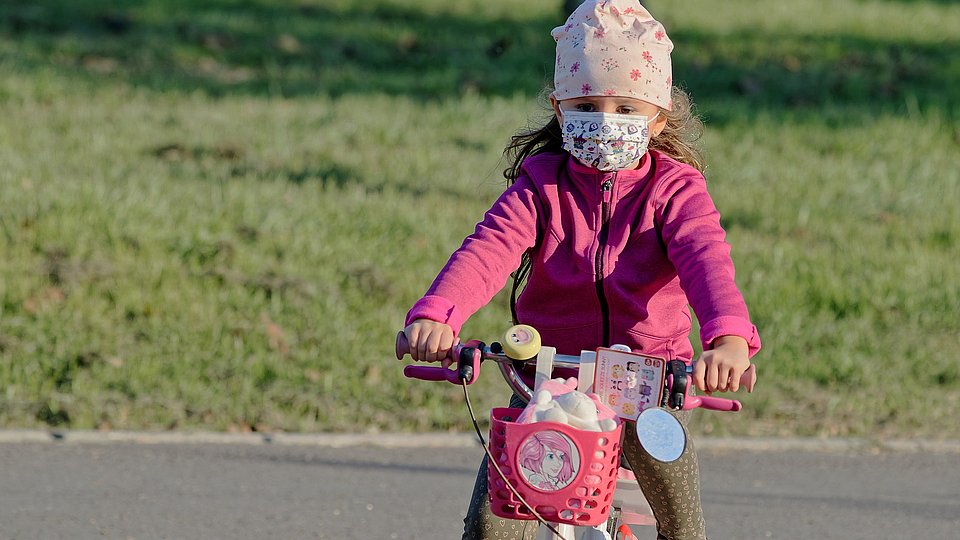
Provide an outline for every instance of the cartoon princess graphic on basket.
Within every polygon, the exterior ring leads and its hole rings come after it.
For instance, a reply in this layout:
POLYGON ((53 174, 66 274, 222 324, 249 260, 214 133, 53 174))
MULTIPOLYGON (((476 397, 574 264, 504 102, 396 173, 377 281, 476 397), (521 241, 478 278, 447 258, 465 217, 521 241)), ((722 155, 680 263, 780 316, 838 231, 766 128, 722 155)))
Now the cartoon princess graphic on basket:
POLYGON ((527 481, 533 486, 546 491, 554 491, 564 488, 572 482, 576 475, 579 465, 576 453, 576 449, 568 438, 556 431, 541 431, 528 437, 520 449, 518 459, 523 474, 527 481))

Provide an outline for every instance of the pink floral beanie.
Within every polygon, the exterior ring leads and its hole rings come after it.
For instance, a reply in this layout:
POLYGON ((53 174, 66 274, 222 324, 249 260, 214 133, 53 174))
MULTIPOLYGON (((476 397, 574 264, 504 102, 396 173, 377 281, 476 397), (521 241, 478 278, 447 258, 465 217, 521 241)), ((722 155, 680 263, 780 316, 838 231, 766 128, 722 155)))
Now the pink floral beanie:
POLYGON ((551 34, 556 42, 555 90, 552 95, 559 100, 587 96, 616 96, 637 98, 665 109, 671 109, 672 70, 670 56, 673 46, 663 26, 636 0, 586 0, 568 18, 565 25, 555 28, 551 34))

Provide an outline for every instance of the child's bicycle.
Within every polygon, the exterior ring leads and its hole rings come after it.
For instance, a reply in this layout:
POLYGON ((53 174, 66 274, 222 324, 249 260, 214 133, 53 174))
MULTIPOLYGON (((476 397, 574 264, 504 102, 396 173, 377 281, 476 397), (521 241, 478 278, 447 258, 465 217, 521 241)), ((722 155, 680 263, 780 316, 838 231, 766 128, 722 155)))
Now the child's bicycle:
MULTIPOLYGON (((515 422, 522 409, 496 408, 491 411, 490 446, 486 444, 474 417, 477 433, 489 457, 488 480, 491 511, 500 517, 541 521, 537 539, 612 538, 618 540, 637 540, 631 527, 657 524, 631 470, 620 466, 621 424, 612 432, 591 432, 556 423, 519 424, 515 422), (566 445, 564 449, 583 459, 561 485, 540 484, 520 462, 520 447, 536 435, 540 441, 543 433, 566 445), (607 536, 596 532, 604 523, 607 536)), ((594 363, 597 353, 585 350, 580 356, 553 354, 551 348, 541 347, 539 333, 530 326, 518 325, 507 330, 502 341, 488 344, 475 340, 457 345, 450 350, 451 368, 416 365, 405 365, 404 376, 429 381, 446 381, 463 386, 465 398, 473 418, 467 387, 477 379, 482 361, 496 361, 503 377, 516 395, 528 403, 533 395, 534 377, 530 369, 547 351, 547 363, 562 373, 580 373, 581 366, 594 363)), ((641 411, 635 420, 637 438, 645 451, 658 461, 669 462, 679 459, 686 445, 686 435, 679 421, 665 409, 688 410, 696 408, 735 412, 742 408, 740 401, 706 396, 690 395, 690 377, 694 367, 678 360, 668 361, 659 360, 666 372, 658 403, 641 411)), ((410 351, 404 332, 397 334, 396 355, 400 360, 410 351)), ((755 365, 741 376, 741 386, 751 391, 756 381, 755 365)))

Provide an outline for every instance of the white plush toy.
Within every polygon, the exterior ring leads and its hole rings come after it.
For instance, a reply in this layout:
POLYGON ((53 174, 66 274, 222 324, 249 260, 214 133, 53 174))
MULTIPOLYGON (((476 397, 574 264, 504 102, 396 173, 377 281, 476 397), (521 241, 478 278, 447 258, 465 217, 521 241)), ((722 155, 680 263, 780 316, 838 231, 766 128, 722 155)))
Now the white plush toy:
POLYGON ((598 432, 615 430, 617 426, 615 418, 616 413, 600 402, 597 396, 577 391, 577 379, 572 377, 566 380, 554 379, 542 383, 531 400, 518 419, 518 423, 530 423, 544 421, 566 424, 581 430, 598 432))

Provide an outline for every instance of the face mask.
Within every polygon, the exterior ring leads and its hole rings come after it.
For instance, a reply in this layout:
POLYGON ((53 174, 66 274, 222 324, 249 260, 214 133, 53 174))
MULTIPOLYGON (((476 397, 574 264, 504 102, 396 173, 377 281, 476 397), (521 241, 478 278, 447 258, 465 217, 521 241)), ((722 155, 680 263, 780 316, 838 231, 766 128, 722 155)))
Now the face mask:
POLYGON ((597 112, 585 112, 569 110, 563 112, 562 130, 563 148, 583 163, 604 172, 616 171, 625 169, 637 161, 646 153, 649 142, 649 132, 648 125, 659 113, 650 118, 638 115, 628 115, 597 112))

